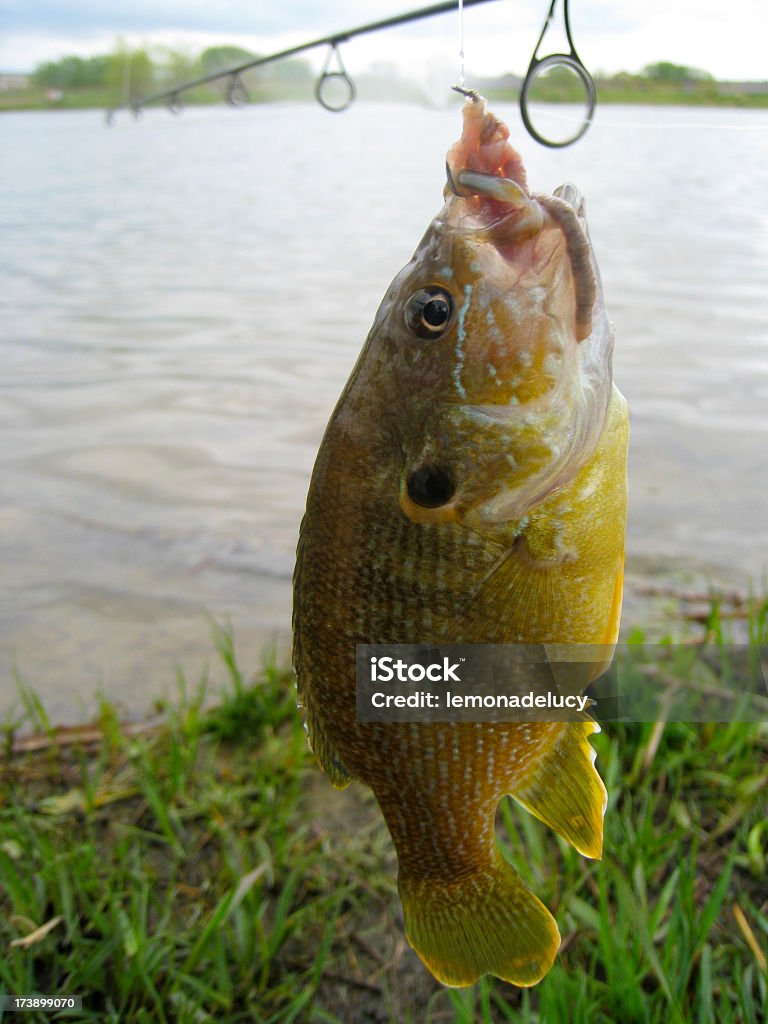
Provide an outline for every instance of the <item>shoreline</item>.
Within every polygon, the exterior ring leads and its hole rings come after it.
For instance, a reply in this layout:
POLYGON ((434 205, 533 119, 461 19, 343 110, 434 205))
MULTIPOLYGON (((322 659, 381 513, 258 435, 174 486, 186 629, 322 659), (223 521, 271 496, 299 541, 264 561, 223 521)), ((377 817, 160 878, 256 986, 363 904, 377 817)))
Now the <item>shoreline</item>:
MULTIPOLYGON (((702 109, 768 110, 768 92, 724 94, 697 96, 680 91, 656 95, 607 89, 601 92, 598 83, 597 106, 618 106, 679 107, 702 109)), ((103 97, 53 101, 42 98, 6 103, 7 94, 0 93, 0 113, 41 112, 64 112, 80 110, 102 111, 106 116, 110 111, 131 112, 130 102, 103 97)), ((356 103, 373 105, 395 103, 418 108, 433 106, 428 98, 363 96, 357 98, 356 103)), ((242 106, 272 106, 284 103, 316 103, 314 96, 309 94, 251 100, 242 106)), ((200 99, 184 100, 180 107, 181 113, 186 108, 228 107, 232 106, 220 97, 208 100, 200 99)), ((491 102, 517 103, 520 95, 515 91, 488 88, 487 99, 491 102)), ((139 107, 139 114, 152 110, 166 110, 166 105, 159 103, 139 107)), ((546 106, 573 105, 573 100, 547 101, 546 106)))
MULTIPOLYGON (((706 643, 711 634, 713 620, 733 634, 727 642, 749 644, 750 622, 762 622, 768 611, 768 595, 758 596, 737 588, 703 587, 628 575, 625 582, 625 595, 619 643, 634 643, 641 635, 643 643, 706 643)), ((147 697, 144 711, 126 711, 102 693, 93 692, 88 700, 99 708, 95 715, 77 714, 76 703, 83 712, 83 696, 71 704, 73 714, 62 721, 50 722, 45 711, 45 697, 40 698, 33 683, 17 678, 17 698, 26 710, 20 721, 12 725, 8 709, 0 720, 0 734, 5 733, 5 755, 19 755, 48 749, 97 744, 103 742, 105 718, 126 737, 140 737, 163 729, 169 711, 177 703, 187 700, 190 689, 206 713, 214 711, 226 696, 226 690, 204 678, 195 689, 180 675, 174 697, 167 697, 168 681, 158 684, 159 695, 147 697), (27 732, 26 721, 34 713, 38 718, 37 731, 27 732)), ((225 682, 231 678, 232 666, 237 664, 235 639, 231 630, 216 624, 211 639, 212 655, 225 671, 225 682)), ((277 673, 291 679, 290 656, 278 655, 274 649, 251 668, 253 679, 265 674, 277 673)), ((246 685, 238 668, 239 685, 246 685)))

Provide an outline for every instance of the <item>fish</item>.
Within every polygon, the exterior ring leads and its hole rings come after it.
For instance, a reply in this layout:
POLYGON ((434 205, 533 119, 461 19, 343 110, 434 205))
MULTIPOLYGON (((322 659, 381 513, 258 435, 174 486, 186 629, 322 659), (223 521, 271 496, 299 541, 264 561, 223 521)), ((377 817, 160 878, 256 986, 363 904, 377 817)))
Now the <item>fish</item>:
POLYGON ((530 192, 522 159, 509 141, 509 129, 475 92, 464 102, 461 138, 448 149, 444 202, 409 262, 393 279, 322 439, 309 487, 294 572, 293 667, 310 746, 335 788, 357 780, 372 789, 395 845, 406 938, 427 968, 445 986, 464 987, 488 973, 523 988, 538 983, 553 964, 561 941, 556 920, 497 849, 494 816, 501 798, 510 796, 588 858, 601 858, 606 795, 589 737, 600 729, 586 712, 569 722, 365 722, 356 720, 355 645, 467 643, 616 645, 621 612, 627 501, 628 406, 612 379, 614 328, 608 317, 580 191, 568 183, 549 195, 530 192))

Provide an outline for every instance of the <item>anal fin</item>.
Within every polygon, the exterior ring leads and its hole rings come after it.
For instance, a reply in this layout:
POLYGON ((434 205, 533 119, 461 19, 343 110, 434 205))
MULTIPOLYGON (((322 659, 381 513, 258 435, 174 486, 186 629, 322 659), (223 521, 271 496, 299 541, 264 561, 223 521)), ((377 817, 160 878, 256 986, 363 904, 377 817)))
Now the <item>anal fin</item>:
POLYGON ((589 735, 600 730, 596 722, 589 720, 575 723, 563 723, 561 734, 532 768, 529 777, 510 794, 515 800, 559 834, 585 856, 598 859, 602 856, 603 821, 607 800, 606 789, 594 765, 595 751, 588 741, 589 735))

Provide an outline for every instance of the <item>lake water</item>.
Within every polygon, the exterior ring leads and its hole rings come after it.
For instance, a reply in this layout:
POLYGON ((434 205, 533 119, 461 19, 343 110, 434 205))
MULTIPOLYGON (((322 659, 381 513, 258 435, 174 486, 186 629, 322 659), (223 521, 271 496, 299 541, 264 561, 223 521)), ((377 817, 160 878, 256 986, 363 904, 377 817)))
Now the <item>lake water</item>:
MULTIPOLYGON (((41 693, 54 719, 71 721, 91 712, 99 688, 133 715, 173 690, 178 667, 194 682, 214 663, 209 616, 232 623, 244 670, 255 671, 269 645, 288 651, 292 559, 309 476, 322 431, 391 277, 408 259, 441 201, 445 152, 460 130, 458 110, 363 104, 334 116, 313 105, 189 110, 177 119, 160 110, 106 128, 98 112, 4 114, 0 120, 0 349, 3 371, 0 380, 0 715, 15 702, 15 674, 41 693)), ((573 179, 587 195, 591 230, 616 331, 615 377, 631 404, 629 571, 634 578, 686 574, 745 586, 768 566, 768 111, 603 107, 587 135, 569 150, 546 151, 524 135, 515 107, 500 105, 539 192, 573 179)))

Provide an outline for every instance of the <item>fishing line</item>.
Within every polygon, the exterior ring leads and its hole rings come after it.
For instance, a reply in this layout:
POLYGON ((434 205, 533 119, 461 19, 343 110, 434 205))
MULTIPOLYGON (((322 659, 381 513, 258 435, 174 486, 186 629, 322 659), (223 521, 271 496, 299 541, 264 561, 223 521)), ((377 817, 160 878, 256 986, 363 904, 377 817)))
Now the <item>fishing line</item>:
POLYGON ((465 64, 464 41, 464 5, 463 0, 458 0, 459 24, 459 86, 464 89, 465 83, 465 64))

